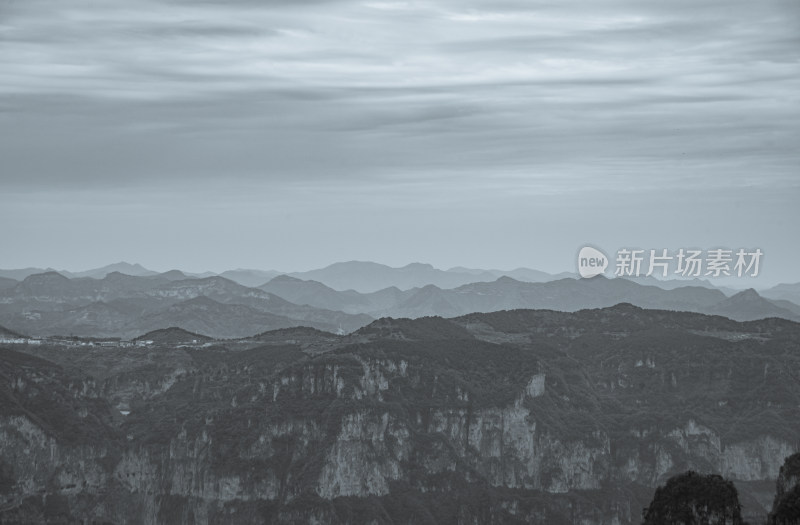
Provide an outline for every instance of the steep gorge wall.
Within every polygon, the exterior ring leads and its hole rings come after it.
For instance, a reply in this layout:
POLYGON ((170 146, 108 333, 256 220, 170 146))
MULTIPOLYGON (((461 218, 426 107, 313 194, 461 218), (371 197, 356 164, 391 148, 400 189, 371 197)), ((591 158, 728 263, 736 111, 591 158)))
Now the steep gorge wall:
MULTIPOLYGON (((639 498, 676 471, 692 468, 746 481, 776 479, 784 459, 798 446, 765 432, 747 441, 729 442, 701 422, 689 419, 677 428, 620 428, 588 427, 568 438, 536 417, 550 394, 546 372, 533 373, 520 387, 516 397, 499 407, 483 403, 466 389, 405 360, 360 358, 342 362, 324 362, 302 365, 231 396, 226 416, 184 425, 166 444, 142 444, 124 437, 121 443, 89 446, 65 445, 47 434, 25 415, 0 418, 3 465, 9 466, 17 483, 5 495, 5 516, 24 515, 26 497, 63 502, 75 517, 100 517, 118 523, 172 523, 260 523, 265 516, 359 523, 340 508, 346 498, 378 499, 381 509, 391 505, 396 489, 416 492, 423 508, 428 497, 445 498, 468 487, 493 496, 484 504, 489 516, 515 517, 540 523, 554 523, 554 515, 568 523, 637 523, 643 502, 639 498), (397 403, 389 386, 399 384, 412 388, 430 387, 430 402, 397 403), (232 430, 223 423, 233 421, 240 425, 232 430)), ((381 511, 368 508, 365 512, 381 523, 381 511)), ((559 416, 568 419, 574 416, 567 411, 559 416)))

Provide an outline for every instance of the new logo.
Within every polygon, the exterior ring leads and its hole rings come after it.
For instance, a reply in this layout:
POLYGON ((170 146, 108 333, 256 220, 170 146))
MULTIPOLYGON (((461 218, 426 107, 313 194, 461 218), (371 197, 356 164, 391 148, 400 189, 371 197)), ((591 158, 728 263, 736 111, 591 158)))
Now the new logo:
POLYGON ((609 263, 607 256, 602 252, 592 247, 586 246, 580 249, 578 256, 578 271, 580 276, 584 278, 593 277, 604 273, 609 263))

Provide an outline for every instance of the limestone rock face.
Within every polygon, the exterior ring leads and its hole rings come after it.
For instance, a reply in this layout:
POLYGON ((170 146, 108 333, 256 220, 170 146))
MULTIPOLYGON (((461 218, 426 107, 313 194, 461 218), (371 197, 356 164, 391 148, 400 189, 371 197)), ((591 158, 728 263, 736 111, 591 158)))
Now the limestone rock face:
POLYGON ((60 349, 41 350, 46 359, 0 348, 0 521, 35 522, 82 520, 127 524, 376 523, 529 523, 637 524, 655 489, 679 472, 718 473, 737 484, 748 518, 766 515, 757 488, 777 482, 780 501, 798 488, 799 460, 783 461, 799 449, 800 421, 794 379, 783 370, 798 370, 800 329, 769 324, 725 326, 725 337, 697 335, 722 332, 707 319, 659 317, 656 328, 648 328, 648 314, 629 308, 621 310, 626 324, 617 327, 614 312, 598 311, 574 326, 549 312, 538 320, 520 312, 499 320, 497 314, 467 319, 450 331, 459 337, 438 338, 440 320, 425 320, 424 331, 409 321, 399 333, 386 319, 375 331, 336 344, 319 342, 309 353, 290 341, 196 349, 158 347, 158 361, 131 354, 118 375, 97 380, 68 367, 77 357, 60 349), (759 336, 751 339, 729 336, 733 328, 759 336), (673 333, 659 328, 676 322, 673 333), (126 416, 114 409, 124 401, 126 416))

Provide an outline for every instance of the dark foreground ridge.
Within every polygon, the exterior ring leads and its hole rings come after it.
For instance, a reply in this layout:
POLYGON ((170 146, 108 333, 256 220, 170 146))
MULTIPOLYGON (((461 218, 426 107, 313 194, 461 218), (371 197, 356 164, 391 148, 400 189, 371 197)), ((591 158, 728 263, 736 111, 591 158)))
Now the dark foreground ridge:
POLYGON ((800 448, 799 323, 778 319, 744 322, 693 313, 647 310, 623 303, 614 307, 569 313, 543 310, 514 310, 454 318, 380 319, 349 335, 289 327, 238 340, 210 340, 174 329, 147 334, 148 346, 108 347, 44 341, 39 345, 9 345, 0 352, 0 522, 216 523, 317 522, 328 523, 642 523, 642 509, 651 504, 657 487, 687 471, 721 476, 736 488, 743 521, 762 524, 771 510, 787 517, 797 477, 794 462, 783 462, 800 448))

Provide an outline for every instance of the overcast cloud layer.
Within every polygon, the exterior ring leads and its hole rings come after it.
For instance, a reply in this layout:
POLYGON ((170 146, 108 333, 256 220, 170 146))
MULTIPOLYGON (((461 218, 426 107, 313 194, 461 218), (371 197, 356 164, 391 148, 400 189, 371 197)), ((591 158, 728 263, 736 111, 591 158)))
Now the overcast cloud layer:
POLYGON ((339 260, 368 259, 397 265, 419 260, 442 266, 533 267, 551 271, 572 270, 577 249, 586 242, 606 248, 762 247, 769 281, 797 281, 800 181, 800 4, 795 0, 646 2, 629 0, 540 2, 515 0, 471 0, 426 2, 326 0, 309 1, 69 0, 0 0, 0 218, 16 249, 2 252, 0 267, 39 265, 78 269, 124 259, 159 269, 220 270, 231 267, 306 269, 339 260))

